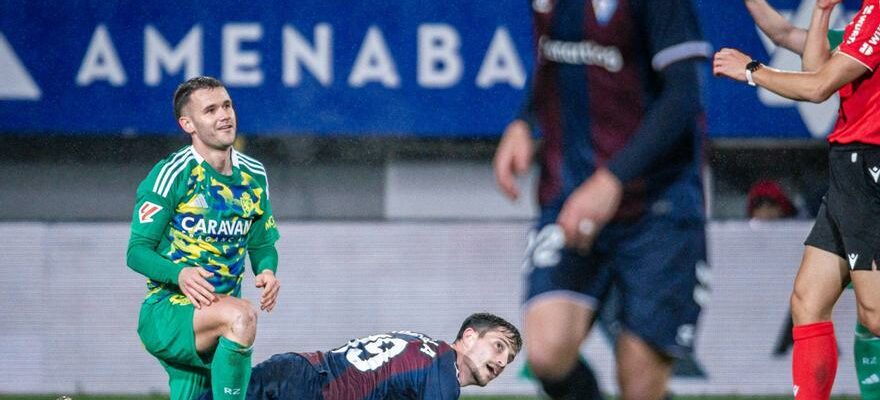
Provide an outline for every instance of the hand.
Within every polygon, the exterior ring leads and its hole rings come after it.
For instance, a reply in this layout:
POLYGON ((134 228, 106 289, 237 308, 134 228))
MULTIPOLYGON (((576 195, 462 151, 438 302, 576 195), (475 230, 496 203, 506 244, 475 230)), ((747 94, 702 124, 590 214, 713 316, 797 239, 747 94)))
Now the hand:
POLYGON ((214 286, 205 279, 215 275, 202 267, 185 267, 180 272, 178 276, 178 285, 182 292, 197 309, 200 309, 202 305, 209 306, 214 302, 218 301, 217 297, 214 293, 214 286))
POLYGON ((623 184, 607 168, 600 168, 588 179, 583 183, 567 198, 557 219, 557 223, 561 226, 564 232, 567 246, 574 248, 581 252, 589 252, 595 238, 607 222, 611 220, 617 211, 623 194, 623 184))
POLYGON ((842 2, 842 0, 817 0, 816 3, 816 7, 820 9, 829 9, 842 2))
POLYGON ((534 144, 531 137, 531 131, 527 123, 521 120, 515 120, 507 126, 495 154, 493 161, 493 168, 497 186, 510 200, 516 200, 519 196, 519 190, 515 177, 525 174, 528 170, 532 160, 534 149, 534 144))
POLYGON ((277 300, 277 296, 280 289, 280 284, 274 274, 271 270, 265 270, 256 276, 256 288, 263 288, 260 303, 260 309, 270 312, 274 309, 277 300))
POLYGON ((715 54, 713 64, 713 74, 716 76, 724 76, 742 82, 748 81, 745 74, 746 66, 751 61, 751 58, 738 50, 729 48, 723 48, 715 54))

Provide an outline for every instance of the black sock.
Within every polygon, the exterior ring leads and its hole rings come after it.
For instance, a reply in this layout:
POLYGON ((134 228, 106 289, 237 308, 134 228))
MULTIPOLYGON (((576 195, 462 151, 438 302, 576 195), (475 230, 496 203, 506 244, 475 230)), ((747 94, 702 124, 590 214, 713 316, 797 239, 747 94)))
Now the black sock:
POLYGON ((579 359, 575 366, 563 380, 559 381, 550 381, 542 379, 541 381, 544 390, 553 400, 599 400, 603 399, 597 380, 593 372, 584 359, 579 359))

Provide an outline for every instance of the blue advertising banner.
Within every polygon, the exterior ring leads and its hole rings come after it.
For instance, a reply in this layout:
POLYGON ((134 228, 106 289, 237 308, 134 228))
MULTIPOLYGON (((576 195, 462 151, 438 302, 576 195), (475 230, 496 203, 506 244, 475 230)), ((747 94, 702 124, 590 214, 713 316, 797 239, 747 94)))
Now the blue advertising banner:
MULTIPOLYGON (((516 113, 525 94, 533 62, 529 0, 491 2, 394 0, 375 2, 334 0, 268 1, 263 2, 154 0, 150 2, 66 0, 55 2, 6 0, 0 2, 0 133, 127 134, 176 134, 178 130, 172 114, 171 99, 175 86, 188 77, 207 74, 225 81, 238 110, 240 131, 251 134, 272 135, 300 134, 337 135, 496 136, 516 113)), ((836 115, 834 102, 821 105, 794 103, 738 83, 707 77, 705 92, 710 132, 713 137, 820 137, 826 135, 836 115)), ((740 0, 695 0, 706 37, 716 49, 725 46, 740 48, 756 58, 783 69, 799 69, 798 56, 776 48, 758 32, 740 0)), ((798 25, 807 25, 814 0, 770 1, 798 25)), ((847 1, 833 19, 838 27, 859 8, 859 0, 847 1)))
POLYGON ((530 11, 526 4, 516 7, 500 2, 394 0, 381 2, 323 0, 247 2, 231 1, 80 1, 38 2, 23 0, 6 0, 0 6, 0 132, 30 132, 175 134, 178 130, 172 114, 171 99, 175 86, 188 77, 205 74, 220 78, 228 85, 238 112, 241 132, 264 134, 310 133, 324 134, 495 135, 517 111, 531 63, 530 11))

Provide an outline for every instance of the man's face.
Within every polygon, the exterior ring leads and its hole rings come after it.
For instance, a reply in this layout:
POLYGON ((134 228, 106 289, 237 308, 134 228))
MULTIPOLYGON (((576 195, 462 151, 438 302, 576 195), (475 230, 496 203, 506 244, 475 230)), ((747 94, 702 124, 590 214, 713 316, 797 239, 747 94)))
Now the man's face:
POLYGON ((229 94, 225 88, 221 87, 200 89, 191 93, 188 104, 183 108, 183 112, 178 121, 183 130, 190 134, 194 142, 214 149, 225 150, 232 146, 236 136, 236 117, 229 94))
MULTIPOLYGON (((467 328, 462 337, 464 348, 464 356, 465 368, 460 368, 460 374, 470 374, 474 384, 484 386, 502 373, 504 369, 514 358, 516 354, 513 348, 512 343, 504 331, 497 329, 486 331, 482 336, 476 331, 471 328, 467 328)), ((466 380, 472 380, 467 377, 462 377, 466 380)))

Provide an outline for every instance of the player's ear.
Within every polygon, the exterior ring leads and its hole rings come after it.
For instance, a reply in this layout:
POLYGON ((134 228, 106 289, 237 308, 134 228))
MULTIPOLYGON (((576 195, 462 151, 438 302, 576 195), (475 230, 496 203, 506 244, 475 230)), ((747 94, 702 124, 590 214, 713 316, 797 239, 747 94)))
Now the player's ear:
POLYGON ((463 342, 468 346, 472 346, 476 341, 479 337, 479 332, 471 327, 467 327, 464 331, 462 335, 463 342))
POLYGON ((191 120, 188 116, 184 115, 183 115, 179 117, 177 121, 179 125, 186 133, 190 134, 194 132, 195 128, 191 120))

